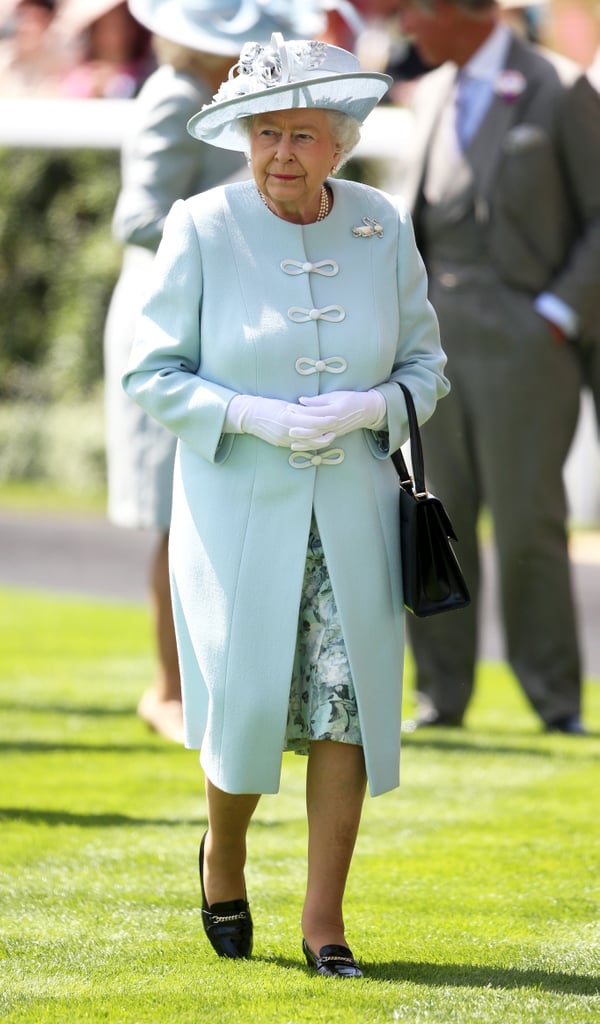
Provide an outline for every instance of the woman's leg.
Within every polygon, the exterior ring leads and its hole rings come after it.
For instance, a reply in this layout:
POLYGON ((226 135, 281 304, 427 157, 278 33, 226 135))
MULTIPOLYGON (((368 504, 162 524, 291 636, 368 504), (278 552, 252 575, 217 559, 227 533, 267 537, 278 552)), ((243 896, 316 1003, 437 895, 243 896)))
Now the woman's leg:
POLYGON ((246 898, 244 871, 246 856, 246 834, 252 816, 260 798, 260 794, 228 794, 218 788, 206 779, 205 787, 208 811, 208 830, 204 846, 204 858, 203 879, 207 902, 209 907, 214 903, 246 898))
POLYGON ((341 742, 315 741, 311 744, 307 772, 308 868, 307 888, 302 917, 302 930, 310 949, 317 954, 322 946, 328 944, 346 945, 342 906, 345 887, 359 826, 366 787, 366 774, 362 747, 341 742))
POLYGON ((158 671, 156 685, 157 696, 160 703, 171 701, 181 702, 181 689, 177 649, 171 601, 168 552, 168 533, 162 533, 151 564, 151 601, 156 640, 158 660, 158 671))
POLYGON ((164 532, 161 536, 152 560, 150 576, 151 608, 158 664, 154 686, 144 692, 138 706, 137 713, 158 734, 177 743, 184 743, 183 711, 178 657, 171 601, 168 554, 168 533, 164 532))

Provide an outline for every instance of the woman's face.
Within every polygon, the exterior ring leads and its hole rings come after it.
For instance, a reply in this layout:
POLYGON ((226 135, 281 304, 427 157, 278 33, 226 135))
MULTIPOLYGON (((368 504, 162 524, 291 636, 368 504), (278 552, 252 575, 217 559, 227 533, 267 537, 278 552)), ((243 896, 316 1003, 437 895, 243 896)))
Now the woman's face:
POLYGON ((330 120, 325 110, 309 108, 285 110, 256 115, 253 119, 250 131, 250 146, 251 166, 256 184, 278 216, 299 223, 309 223, 315 220, 318 212, 322 184, 336 165, 340 154, 332 137, 330 120))

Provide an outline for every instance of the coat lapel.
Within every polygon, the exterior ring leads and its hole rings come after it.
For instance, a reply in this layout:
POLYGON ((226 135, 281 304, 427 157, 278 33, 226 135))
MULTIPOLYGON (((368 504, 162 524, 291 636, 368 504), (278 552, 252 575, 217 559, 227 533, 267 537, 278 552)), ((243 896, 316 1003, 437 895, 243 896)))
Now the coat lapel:
POLYGON ((466 155, 471 167, 476 187, 476 204, 479 216, 485 218, 485 212, 489 207, 498 168, 502 155, 506 135, 512 127, 523 120, 524 112, 537 89, 538 85, 527 50, 516 36, 514 37, 508 52, 504 71, 517 71, 525 80, 525 87, 519 96, 512 99, 495 94, 479 129, 467 150, 466 155))
POLYGON ((414 208, 421 196, 432 143, 444 109, 452 91, 456 69, 454 65, 449 63, 429 73, 423 80, 419 88, 419 94, 414 109, 414 123, 415 133, 414 150, 403 188, 403 194, 409 207, 414 208))

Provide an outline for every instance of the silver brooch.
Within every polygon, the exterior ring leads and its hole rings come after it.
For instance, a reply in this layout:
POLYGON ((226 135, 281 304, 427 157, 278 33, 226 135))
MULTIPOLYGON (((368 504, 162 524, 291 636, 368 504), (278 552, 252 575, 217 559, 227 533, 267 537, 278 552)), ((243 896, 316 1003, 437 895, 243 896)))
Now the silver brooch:
POLYGON ((362 225, 353 227, 352 232, 353 236, 358 237, 369 238, 375 236, 380 238, 383 237, 384 231, 382 226, 373 218, 365 215, 362 219, 362 225))

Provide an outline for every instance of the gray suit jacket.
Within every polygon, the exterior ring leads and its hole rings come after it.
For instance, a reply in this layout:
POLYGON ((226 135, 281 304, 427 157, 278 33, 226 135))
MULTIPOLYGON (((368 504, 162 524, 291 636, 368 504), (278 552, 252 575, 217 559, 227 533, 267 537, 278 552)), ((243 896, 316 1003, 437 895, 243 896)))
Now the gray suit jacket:
POLYGON ((119 241, 156 251, 167 214, 175 201, 209 189, 238 175, 241 179, 250 176, 243 155, 198 142, 186 131, 186 124, 190 117, 211 100, 210 89, 197 76, 178 71, 167 64, 160 66, 145 82, 136 100, 134 128, 125 141, 121 155, 122 183, 113 219, 113 233, 119 241))
MULTIPOLYGON (((478 220, 485 233, 487 254, 505 284, 537 294, 542 291, 553 292, 579 314, 582 334, 598 333, 600 310, 600 128, 597 99, 585 79, 577 78, 575 66, 552 60, 515 36, 508 52, 506 68, 520 72, 526 83, 520 95, 508 100, 496 94, 482 124, 467 151, 468 169, 466 176, 448 183, 448 193, 436 209, 435 217, 457 219, 474 203, 478 220)), ((415 93, 416 151, 403 193, 413 213, 419 238, 419 204, 430 142, 454 79, 455 65, 446 64, 424 77, 415 93)))

